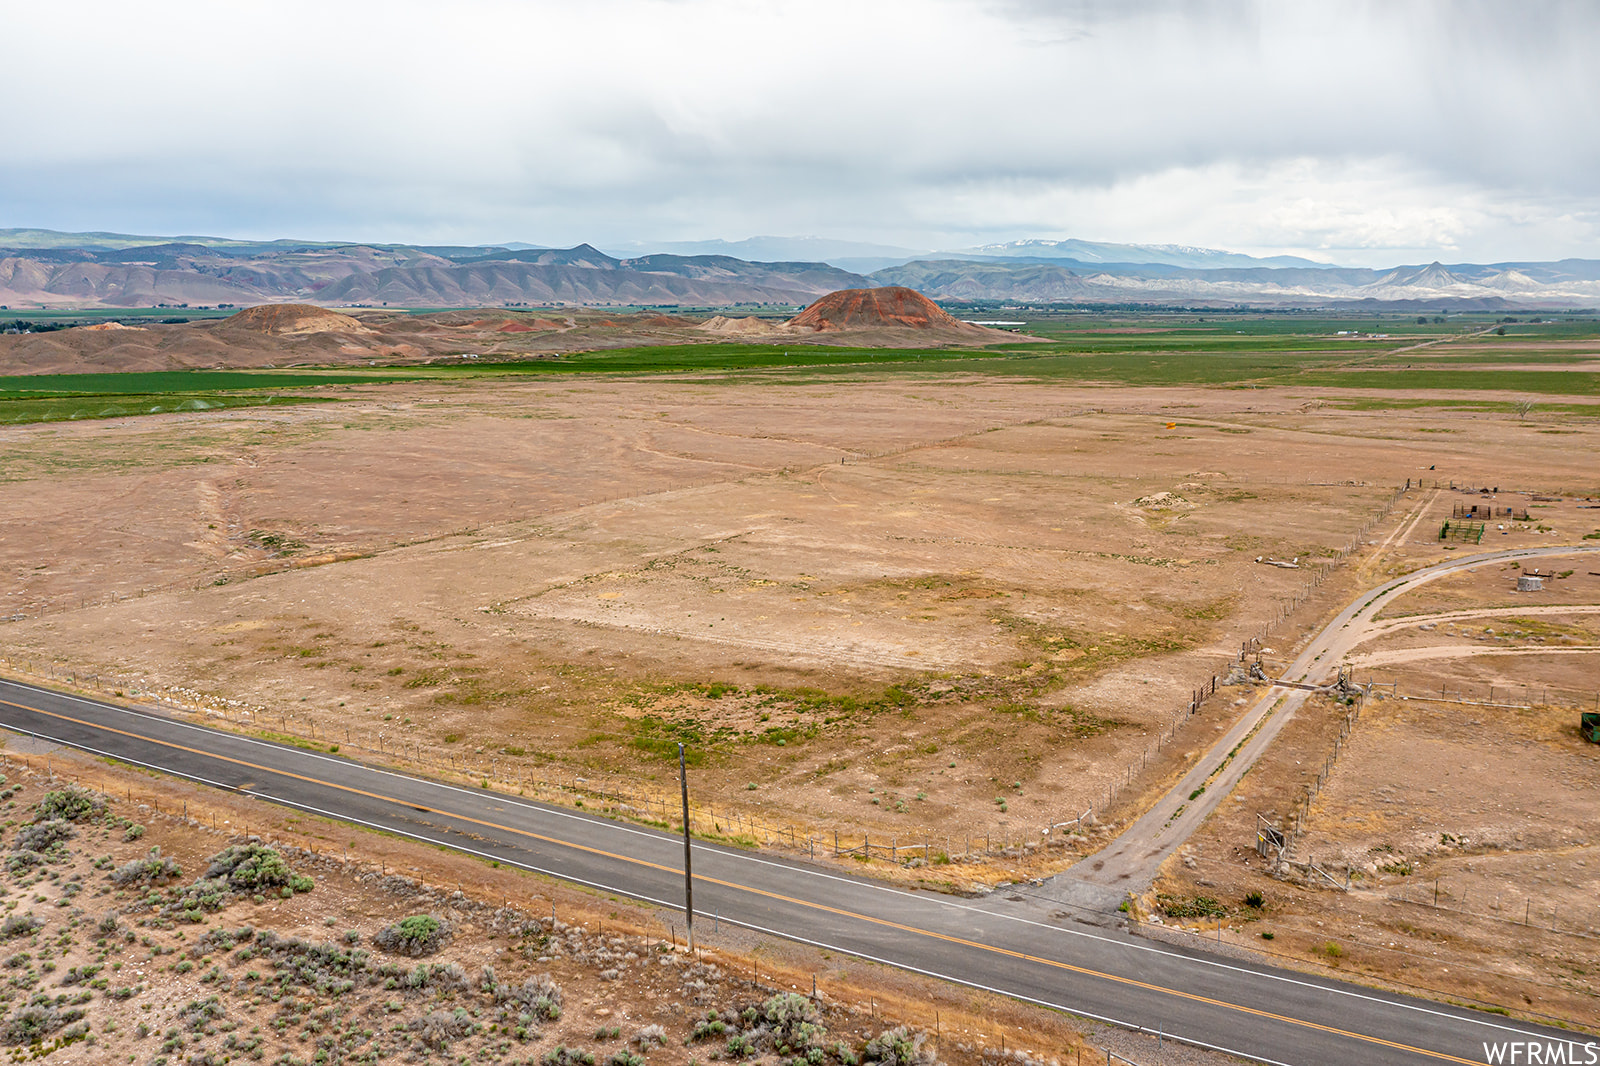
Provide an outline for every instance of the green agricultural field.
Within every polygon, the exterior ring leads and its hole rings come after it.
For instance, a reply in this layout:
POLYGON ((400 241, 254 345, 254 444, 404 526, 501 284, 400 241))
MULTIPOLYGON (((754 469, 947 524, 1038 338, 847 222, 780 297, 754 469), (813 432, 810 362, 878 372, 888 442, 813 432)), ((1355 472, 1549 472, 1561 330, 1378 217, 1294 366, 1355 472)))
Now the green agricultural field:
POLYGON ((324 402, 334 398, 272 394, 210 394, 172 393, 168 394, 134 394, 91 397, 69 397, 14 399, 0 399, 0 425, 127 417, 138 415, 324 402))
POLYGON ((323 385, 360 383, 402 376, 392 371, 369 373, 342 371, 181 370, 119 373, 0 376, 0 401, 18 399, 131 395, 161 395, 226 392, 247 390, 309 388, 323 385))
POLYGON ((321 402, 335 398, 296 390, 369 381, 375 377, 335 372, 173 371, 108 374, 31 375, 0 377, 0 424, 11 424, 125 417, 147 414, 321 402))
POLYGON ((863 374, 979 374, 1094 384, 1252 388, 1292 386, 1367 390, 1395 394, 1371 402, 1382 406, 1452 404, 1512 409, 1511 400, 1408 398, 1402 394, 1430 391, 1545 395, 1569 400, 1600 399, 1600 375, 1590 369, 1600 355, 1600 324, 1593 319, 1508 323, 1503 338, 1493 316, 1453 317, 1448 323, 1284 315, 1095 315, 1059 313, 1028 317, 1027 332, 1041 339, 987 349, 882 349, 807 344, 798 339, 768 343, 705 343, 629 347, 515 361, 293 370, 210 370, 0 377, 0 424, 119 417, 150 413, 330 401, 342 397, 346 386, 579 374, 778 374, 790 380, 863 374), (1363 338, 1338 337, 1340 330, 1361 330, 1363 338))
POLYGON ((15 322, 32 326, 54 326, 59 327, 96 324, 111 321, 176 322, 226 318, 238 312, 238 308, 165 307, 161 308, 98 308, 77 310, 0 308, 0 329, 10 328, 15 322))

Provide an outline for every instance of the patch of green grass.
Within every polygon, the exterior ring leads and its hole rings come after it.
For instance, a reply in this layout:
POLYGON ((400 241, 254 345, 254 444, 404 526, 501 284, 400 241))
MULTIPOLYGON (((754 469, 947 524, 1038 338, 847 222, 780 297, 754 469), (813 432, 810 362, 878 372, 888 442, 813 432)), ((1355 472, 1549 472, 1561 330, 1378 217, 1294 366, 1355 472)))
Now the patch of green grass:
POLYGON ((1156 905, 1169 917, 1180 919, 1211 918, 1221 918, 1227 914, 1227 908, 1218 900, 1209 896, 1179 897, 1164 893, 1156 893, 1156 905))
POLYGON ((286 394, 280 390, 302 390, 397 379, 379 372, 215 370, 0 376, 0 425, 124 417, 152 414, 326 402, 339 397, 311 395, 303 391, 286 394))
POLYGON ((1404 369, 1352 368, 1333 370, 1312 370, 1295 375, 1292 380, 1278 383, 1300 385, 1391 390, 1403 392, 1435 389, 1534 393, 1556 395, 1600 397, 1600 374, 1567 369, 1562 370, 1450 369, 1404 369))
POLYGON ((20 375, 0 377, 0 399, 107 396, 164 396, 262 390, 308 388, 333 384, 353 384, 389 379, 405 373, 401 371, 354 372, 330 370, 280 371, 235 370, 184 370, 82 374, 20 375))
POLYGON ((700 765, 706 760, 708 747, 713 743, 731 738, 732 730, 726 727, 709 730, 701 723, 693 719, 674 721, 653 715, 644 715, 630 723, 631 738, 629 743, 637 750, 674 761, 678 758, 678 745, 682 743, 687 764, 700 765))
POLYGON ((263 395, 208 393, 174 393, 170 394, 125 394, 0 399, 0 424, 23 424, 133 417, 142 415, 329 402, 334 398, 296 395, 263 395))
POLYGON ((310 751, 325 752, 330 750, 329 745, 303 737, 271 731, 259 730, 254 732, 255 736, 277 743, 310 751))
POLYGON ((814 722, 801 725, 765 728, 756 738, 759 743, 784 746, 813 738, 820 729, 814 722))

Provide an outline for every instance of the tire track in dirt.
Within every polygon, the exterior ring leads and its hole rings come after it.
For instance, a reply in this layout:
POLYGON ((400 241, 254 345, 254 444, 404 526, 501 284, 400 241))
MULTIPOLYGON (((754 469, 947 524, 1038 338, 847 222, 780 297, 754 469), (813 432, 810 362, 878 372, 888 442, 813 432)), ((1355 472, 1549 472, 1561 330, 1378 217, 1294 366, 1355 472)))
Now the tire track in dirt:
POLYGON ((1424 615, 1405 616, 1377 621, 1368 626, 1373 635, 1383 635, 1398 629, 1423 625, 1482 618, 1517 617, 1527 616, 1600 613, 1600 605, 1544 605, 1524 607, 1509 607, 1468 609, 1424 615))
POLYGON ((1348 659, 1350 665, 1360 667, 1391 665, 1424 661, 1494 656, 1592 654, 1600 651, 1600 645, 1561 646, 1559 647, 1478 648, 1469 646, 1413 648, 1370 653, 1348 659))

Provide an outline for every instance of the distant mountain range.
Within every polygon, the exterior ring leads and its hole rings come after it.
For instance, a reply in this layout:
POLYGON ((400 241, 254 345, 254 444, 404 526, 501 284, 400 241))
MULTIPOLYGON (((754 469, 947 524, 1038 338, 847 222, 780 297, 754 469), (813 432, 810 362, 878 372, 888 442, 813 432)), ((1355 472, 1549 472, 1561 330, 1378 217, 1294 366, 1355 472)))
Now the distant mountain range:
POLYGON ((587 245, 565 250, 308 244, 295 242, 202 244, 189 240, 131 246, 110 235, 93 234, 97 247, 58 242, 48 247, 16 247, 13 231, 0 231, 0 305, 14 309, 34 307, 127 307, 255 304, 298 300, 331 306, 470 307, 522 304, 684 306, 781 305, 792 309, 828 292, 872 284, 859 276, 821 262, 756 263, 725 256, 652 255, 620 260, 587 245))
POLYGON ((1094 264, 1148 264, 1200 269, 1267 266, 1272 267, 1305 267, 1324 268, 1332 265, 1293 256, 1255 257, 1239 253, 1182 245, 1119 244, 1076 240, 1044 240, 1028 239, 982 246, 968 250, 959 257, 976 259, 1003 258, 1062 259, 1094 264))
POLYGON ((964 259, 979 260, 1021 258, 1074 261, 1101 264, 1145 264, 1210 269, 1225 267, 1275 266, 1327 267, 1323 264, 1293 256, 1259 258, 1239 253, 1182 245, 1151 245, 1062 240, 1028 239, 955 250, 914 250, 882 245, 809 237, 795 238, 757 237, 737 242, 717 241, 657 243, 632 242, 622 254, 636 254, 649 250, 686 254, 725 254, 747 259, 820 260, 851 271, 868 272, 926 259, 964 259))
POLYGON ((1600 307, 1600 260, 1401 266, 1386 271, 1333 266, 1291 256, 1264 258, 1189 246, 1025 240, 948 252, 913 253, 887 246, 808 238, 752 238, 746 241, 638 245, 630 255, 613 255, 589 245, 557 250, 519 242, 490 246, 438 246, 288 241, 254 242, 211 237, 147 237, 110 233, 67 234, 44 230, 0 230, 0 307, 128 307, 309 302, 330 306, 469 307, 512 305, 661 306, 801 305, 838 290, 900 284, 942 301, 1286 308, 1355 307, 1405 309, 1566 309, 1600 307))
POLYGON ((936 299, 992 302, 1161 305, 1172 306, 1289 308, 1360 307, 1418 310, 1574 309, 1600 307, 1600 260, 1571 260, 1561 262, 1403 266, 1386 271, 1333 267, 1257 267, 1198 269, 1145 264, 1095 264, 1069 260, 992 260, 923 260, 873 273, 875 283, 911 286, 936 299))
POLYGON ((608 249, 620 256, 635 256, 651 252, 687 255, 722 255, 757 261, 818 261, 858 273, 865 273, 888 266, 906 263, 931 253, 878 244, 811 237, 794 238, 762 236, 732 242, 721 240, 682 242, 631 242, 608 249))

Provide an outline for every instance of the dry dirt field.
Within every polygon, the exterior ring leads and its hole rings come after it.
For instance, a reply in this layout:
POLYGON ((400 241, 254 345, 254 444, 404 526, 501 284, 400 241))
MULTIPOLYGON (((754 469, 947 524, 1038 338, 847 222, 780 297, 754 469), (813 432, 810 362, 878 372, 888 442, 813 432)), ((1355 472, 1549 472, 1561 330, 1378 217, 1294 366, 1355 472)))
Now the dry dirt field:
MULTIPOLYGON (((1351 881, 1349 893, 1305 870, 1286 881, 1271 877, 1254 849, 1257 814, 1282 827, 1324 767, 1348 709, 1327 700, 1296 719, 1218 814, 1173 858, 1146 905, 1180 915, 1179 925, 1213 931, 1224 921, 1224 941, 1273 952, 1297 964, 1314 963, 1515 1010, 1594 1025, 1600 1022, 1600 792, 1600 748, 1579 737, 1579 717, 1600 699, 1600 560, 1600 555, 1537 560, 1548 579, 1542 592, 1517 592, 1517 575, 1534 569, 1535 561, 1491 563, 1421 586, 1379 615, 1384 627, 1348 659, 1358 679, 1376 685, 1308 813, 1291 855, 1351 881), (1244 902, 1251 893, 1261 893, 1261 907, 1244 902)), ((1440 544, 1437 532, 1458 506, 1490 499, 1478 493, 1430 492, 1428 516, 1368 561, 1369 583, 1460 553, 1554 542, 1579 543, 1600 524, 1600 498, 1535 499, 1502 486, 1492 505, 1528 513, 1529 521, 1491 521, 1482 545, 1440 544)))
MULTIPOLYGON (((1241 694, 1225 687, 1147 767, 1154 735, 1302 586, 1306 576, 1256 559, 1330 559, 1408 478, 1569 495, 1484 547, 1580 539, 1600 522, 1572 493, 1596 495, 1594 419, 1448 409, 1342 410, 1335 391, 1103 387, 866 371, 352 386, 340 404, 0 429, 0 651, 13 673, 72 676, 258 732, 294 732, 401 763, 531 789, 541 781, 608 790, 672 788, 679 740, 691 748, 695 792, 735 837, 761 826, 919 842, 956 857, 978 840, 1014 844, 1094 807, 1107 824, 1061 851, 1022 852, 922 875, 957 886, 1061 868, 1202 752, 1241 694)), ((1423 930, 1444 923, 1463 958, 1528 944, 1532 927, 1472 923, 1382 899, 1396 889, 1418 897, 1445 832, 1470 907, 1487 902, 1473 878, 1542 876, 1568 884, 1577 918, 1593 829, 1595 755, 1550 712, 1473 709, 1478 724, 1457 732, 1441 703, 1370 701, 1297 845, 1300 855, 1356 864, 1363 875, 1350 896, 1262 881, 1282 948, 1314 965, 1354 966, 1313 923, 1352 906, 1423 930), (1384 844, 1414 864, 1409 876, 1365 870, 1386 865, 1384 844), (1511 811, 1508 774, 1528 798, 1511 811), (1417 760, 1425 749, 1454 774, 1417 760)), ((1161 891, 1215 896, 1243 917, 1255 812, 1287 814, 1310 767, 1323 765, 1340 711, 1302 715, 1161 891)), ((1530 666, 1563 692, 1594 676, 1594 616, 1571 613, 1504 621, 1540 650, 1529 657, 1372 659, 1359 673, 1397 682, 1401 696, 1527 681, 1530 666)), ((1270 639, 1281 653, 1357 591, 1446 553, 1435 537, 1460 492, 1412 494, 1270 639)), ((1587 567, 1527 598, 1504 592, 1510 571, 1425 587, 1417 610, 1600 603, 1587 567)), ((1530 1004, 1589 1013, 1584 964, 1565 947, 1530 965, 1561 997, 1530 1004)), ((1415 624, 1370 647, 1375 657, 1410 648, 1415 624)))

